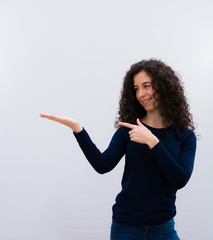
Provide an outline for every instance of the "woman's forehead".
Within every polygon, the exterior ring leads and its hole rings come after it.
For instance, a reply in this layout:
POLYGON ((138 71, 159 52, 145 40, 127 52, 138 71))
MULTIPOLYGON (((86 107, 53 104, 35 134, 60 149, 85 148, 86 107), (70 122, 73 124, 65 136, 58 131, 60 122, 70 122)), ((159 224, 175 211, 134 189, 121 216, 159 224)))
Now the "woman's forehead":
POLYGON ((140 84, 151 83, 152 81, 151 77, 144 71, 142 71, 140 72, 133 77, 134 84, 140 84))

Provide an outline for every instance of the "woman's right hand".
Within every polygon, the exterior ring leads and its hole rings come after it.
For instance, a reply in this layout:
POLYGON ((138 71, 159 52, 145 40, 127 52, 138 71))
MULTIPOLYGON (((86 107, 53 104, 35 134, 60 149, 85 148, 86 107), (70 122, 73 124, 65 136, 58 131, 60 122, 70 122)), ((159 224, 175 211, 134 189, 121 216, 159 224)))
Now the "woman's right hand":
POLYGON ((79 122, 72 118, 68 117, 62 117, 53 115, 45 114, 41 114, 39 115, 43 118, 47 118, 47 119, 55 121, 65 125, 69 127, 73 130, 74 133, 78 133, 83 130, 83 129, 80 124, 79 122))

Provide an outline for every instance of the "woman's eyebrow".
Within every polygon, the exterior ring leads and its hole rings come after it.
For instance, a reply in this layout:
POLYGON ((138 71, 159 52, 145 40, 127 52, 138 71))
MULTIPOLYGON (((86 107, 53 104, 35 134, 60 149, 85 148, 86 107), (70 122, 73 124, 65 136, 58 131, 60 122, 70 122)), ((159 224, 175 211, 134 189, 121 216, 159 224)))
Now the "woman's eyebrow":
POLYGON ((144 81, 143 85, 149 83, 150 84, 152 82, 147 82, 149 81, 145 82, 144 81))
MULTIPOLYGON (((142 84, 142 85, 149 84, 150 84, 152 83, 148 81, 143 83, 142 84)), ((134 85, 134 87, 137 87, 139 85, 134 85)))

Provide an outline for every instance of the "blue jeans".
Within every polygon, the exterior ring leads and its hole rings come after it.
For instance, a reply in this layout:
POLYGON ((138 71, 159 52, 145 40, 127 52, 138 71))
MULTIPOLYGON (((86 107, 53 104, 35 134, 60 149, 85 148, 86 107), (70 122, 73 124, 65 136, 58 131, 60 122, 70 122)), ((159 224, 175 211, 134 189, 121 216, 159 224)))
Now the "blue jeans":
POLYGON ((174 228, 174 221, 172 218, 171 220, 162 224, 155 226, 133 226, 116 223, 113 220, 111 227, 111 231, 110 240, 180 240, 174 228))

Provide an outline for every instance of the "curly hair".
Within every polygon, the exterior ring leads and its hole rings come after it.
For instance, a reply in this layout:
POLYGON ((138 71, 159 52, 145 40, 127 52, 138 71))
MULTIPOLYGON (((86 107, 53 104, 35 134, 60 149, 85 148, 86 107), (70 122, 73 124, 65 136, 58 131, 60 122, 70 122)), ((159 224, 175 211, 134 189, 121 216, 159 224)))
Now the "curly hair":
POLYGON ((179 76, 174 71, 171 67, 159 60, 153 59, 143 60, 137 63, 133 64, 127 72, 124 78, 121 93, 119 104, 119 109, 115 123, 115 127, 118 128, 118 122, 121 121, 130 123, 135 124, 138 117, 140 119, 146 116, 146 111, 136 98, 133 79, 135 75, 142 71, 146 72, 146 73, 152 80, 152 86, 155 91, 154 97, 155 99, 157 95, 158 106, 165 126, 175 126, 178 128, 185 128, 189 129, 193 131, 195 128, 192 115, 190 112, 190 108, 184 93, 184 88, 179 76))

